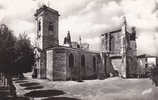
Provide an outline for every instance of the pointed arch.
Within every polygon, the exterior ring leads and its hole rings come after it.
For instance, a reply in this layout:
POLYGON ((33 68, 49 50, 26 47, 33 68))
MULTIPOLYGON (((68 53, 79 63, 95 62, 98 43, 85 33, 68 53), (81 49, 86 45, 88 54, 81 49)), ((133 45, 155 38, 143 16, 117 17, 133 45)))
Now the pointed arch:
POLYGON ((82 79, 85 79, 86 72, 85 63, 85 55, 82 55, 81 58, 81 64, 82 76, 81 74, 82 79))
POLYGON ((69 55, 69 67, 72 68, 74 67, 74 57, 72 53, 69 55))
POLYGON ((93 72, 96 72, 96 58, 97 57, 93 56, 93 72))

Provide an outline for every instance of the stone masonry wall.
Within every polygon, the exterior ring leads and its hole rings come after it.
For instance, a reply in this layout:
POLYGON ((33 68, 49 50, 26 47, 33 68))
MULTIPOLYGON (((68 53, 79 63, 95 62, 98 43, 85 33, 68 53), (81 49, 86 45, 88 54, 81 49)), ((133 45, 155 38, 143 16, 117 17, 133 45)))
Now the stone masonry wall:
POLYGON ((48 50, 47 53, 47 63, 46 70, 47 78, 51 80, 77 80, 92 79, 96 79, 100 74, 104 74, 105 76, 105 67, 102 63, 102 61, 100 57, 99 53, 97 53, 89 52, 78 49, 67 48, 61 47, 57 47, 50 50, 48 50), (85 66, 82 66, 81 61, 83 64, 82 60, 86 60, 85 61, 85 66), (73 59, 69 57, 71 56, 69 55, 73 56, 73 59), (82 58, 83 55, 86 58, 84 59, 82 58), (74 65, 72 65, 70 67, 70 63, 74 65), (95 67, 94 65, 95 63, 95 67))
POLYGON ((53 57, 53 80, 66 80, 66 55, 65 50, 59 49, 54 49, 53 54, 54 52, 53 57))
POLYGON ((47 51, 47 55, 46 60, 47 58, 46 65, 46 78, 50 80, 53 80, 53 61, 54 63, 53 56, 53 50, 49 50, 47 51))
POLYGON ((78 80, 80 77, 80 58, 79 60, 80 56, 80 52, 79 52, 76 50, 67 49, 66 62, 66 67, 67 73, 66 74, 67 80, 78 80), (70 60, 69 57, 71 55, 73 55, 74 59, 74 62, 70 61, 68 60, 70 60), (70 69, 70 66, 69 62, 73 63, 73 65, 70 69))
POLYGON ((67 62, 66 60, 67 64, 66 63, 67 67, 67 79, 71 79, 78 80, 79 78, 82 79, 89 79, 94 77, 98 72, 99 67, 101 67, 101 60, 98 64, 97 62, 98 58, 96 53, 88 52, 82 50, 72 49, 67 49, 67 62), (70 65, 69 62, 69 58, 70 54, 72 54, 74 58, 74 64, 73 68, 70 68, 69 65, 70 65), (83 55, 84 57, 85 63, 84 67, 81 63, 83 62, 80 60, 84 60, 82 58, 83 55), (95 65, 96 63, 95 67, 96 67, 94 70, 93 66, 94 68, 93 63, 93 57, 95 57, 95 65))
POLYGON ((57 46, 58 46, 58 15, 51 14, 51 13, 46 12, 44 13, 48 16, 44 16, 43 19, 43 33, 44 31, 43 36, 43 46, 44 50, 46 48, 51 48, 57 46), (53 31, 49 30, 49 24, 52 23, 53 25, 53 31))

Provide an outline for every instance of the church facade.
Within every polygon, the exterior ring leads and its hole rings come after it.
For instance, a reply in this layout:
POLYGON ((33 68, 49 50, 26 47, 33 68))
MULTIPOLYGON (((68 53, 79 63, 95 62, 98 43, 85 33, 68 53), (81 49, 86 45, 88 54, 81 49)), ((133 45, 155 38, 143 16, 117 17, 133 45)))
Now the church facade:
POLYGON ((131 63, 135 63, 133 59, 136 55, 134 50, 137 48, 132 46, 135 45, 135 39, 131 40, 128 39, 126 28, 125 26, 121 29, 115 32, 111 32, 103 34, 102 35, 102 50, 98 52, 93 52, 87 49, 89 45, 73 42, 71 40, 70 34, 68 34, 67 38, 64 39, 64 43, 69 45, 59 45, 58 34, 58 29, 59 15, 58 11, 55 10, 44 5, 38 9, 37 10, 35 14, 36 23, 37 29, 36 36, 36 46, 35 50, 36 56, 36 61, 37 77, 56 81, 57 80, 75 80, 94 79, 98 78, 102 79, 106 78, 109 74, 110 73, 116 74, 117 70, 122 76, 127 77, 128 72, 127 68, 131 63), (115 66, 116 64, 121 68, 123 68, 123 70, 118 70, 115 66), (117 41, 117 38, 121 38, 119 39, 117 41), (120 65, 117 64, 119 62, 120 65), (117 34, 112 34, 115 33, 117 34), (131 49, 126 49, 129 48, 131 49))

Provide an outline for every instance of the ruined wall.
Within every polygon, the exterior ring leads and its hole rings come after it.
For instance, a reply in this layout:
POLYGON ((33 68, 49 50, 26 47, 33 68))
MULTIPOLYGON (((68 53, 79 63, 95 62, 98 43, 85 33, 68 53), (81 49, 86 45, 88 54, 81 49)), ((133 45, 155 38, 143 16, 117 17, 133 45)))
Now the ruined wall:
POLYGON ((128 71, 129 77, 136 77, 137 72, 138 68, 137 63, 137 57, 133 55, 133 56, 128 57, 128 60, 127 58, 129 65, 126 67, 128 67, 128 71))
POLYGON ((111 59, 111 62, 113 66, 114 70, 118 70, 116 71, 121 72, 122 70, 122 58, 114 58, 116 59, 111 59))
POLYGON ((106 53, 99 53, 101 54, 97 54, 97 76, 99 79, 103 79, 106 78, 106 66, 107 68, 106 63, 106 53))
POLYGON ((87 52, 83 53, 84 56, 85 54, 85 63, 86 73, 86 77, 87 79, 96 78, 97 71, 98 67, 97 64, 96 60, 97 62, 96 54, 94 54, 89 52, 85 53, 87 52), (95 58, 95 61, 94 60, 95 58), (95 63, 95 66, 94 64, 95 63), (95 67, 95 68, 94 69, 94 67, 95 67))
POLYGON ((137 59, 137 63, 138 69, 137 70, 137 74, 145 74, 145 67, 147 63, 146 60, 145 56, 144 58, 139 58, 137 59))
POLYGON ((111 53, 114 54, 120 54, 121 50, 121 33, 119 32, 117 33, 115 33, 111 34, 112 38, 111 39, 111 53))
POLYGON ((132 54, 133 56, 137 56, 137 50, 136 41, 132 40, 130 42, 130 52, 129 50, 130 54, 132 54))

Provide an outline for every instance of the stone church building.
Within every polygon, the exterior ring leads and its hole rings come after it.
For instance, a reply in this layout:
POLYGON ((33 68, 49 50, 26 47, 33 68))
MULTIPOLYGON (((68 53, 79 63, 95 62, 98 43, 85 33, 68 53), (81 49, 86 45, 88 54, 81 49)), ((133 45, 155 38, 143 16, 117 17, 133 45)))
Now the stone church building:
POLYGON ((69 31, 67 37, 64 38, 64 45, 59 45, 58 34, 59 19, 59 15, 58 11, 55 10, 44 5, 38 9, 37 10, 35 14, 36 24, 37 29, 36 36, 36 46, 35 50, 36 56, 36 61, 37 77, 52 80, 77 80, 92 79, 101 78, 101 79, 105 78, 111 73, 116 74, 116 72, 121 75, 125 77, 127 77, 129 73, 130 68, 132 63, 135 63, 136 49, 135 34, 135 30, 134 27, 132 33, 127 32, 126 27, 126 23, 124 23, 122 29, 103 34, 102 35, 101 37, 102 41, 102 50, 99 52, 93 52, 88 49, 88 45, 75 42, 72 42, 71 39, 70 33, 69 31))
POLYGON ((102 34, 101 38, 102 40, 102 51, 106 52, 110 58, 111 64, 112 62, 112 67, 119 72, 119 74, 123 77, 136 77, 138 67, 137 64, 137 52, 136 47, 137 49, 136 42, 136 31, 135 27, 132 27, 130 33, 127 27, 126 18, 123 23, 122 28, 106 33, 102 34))

